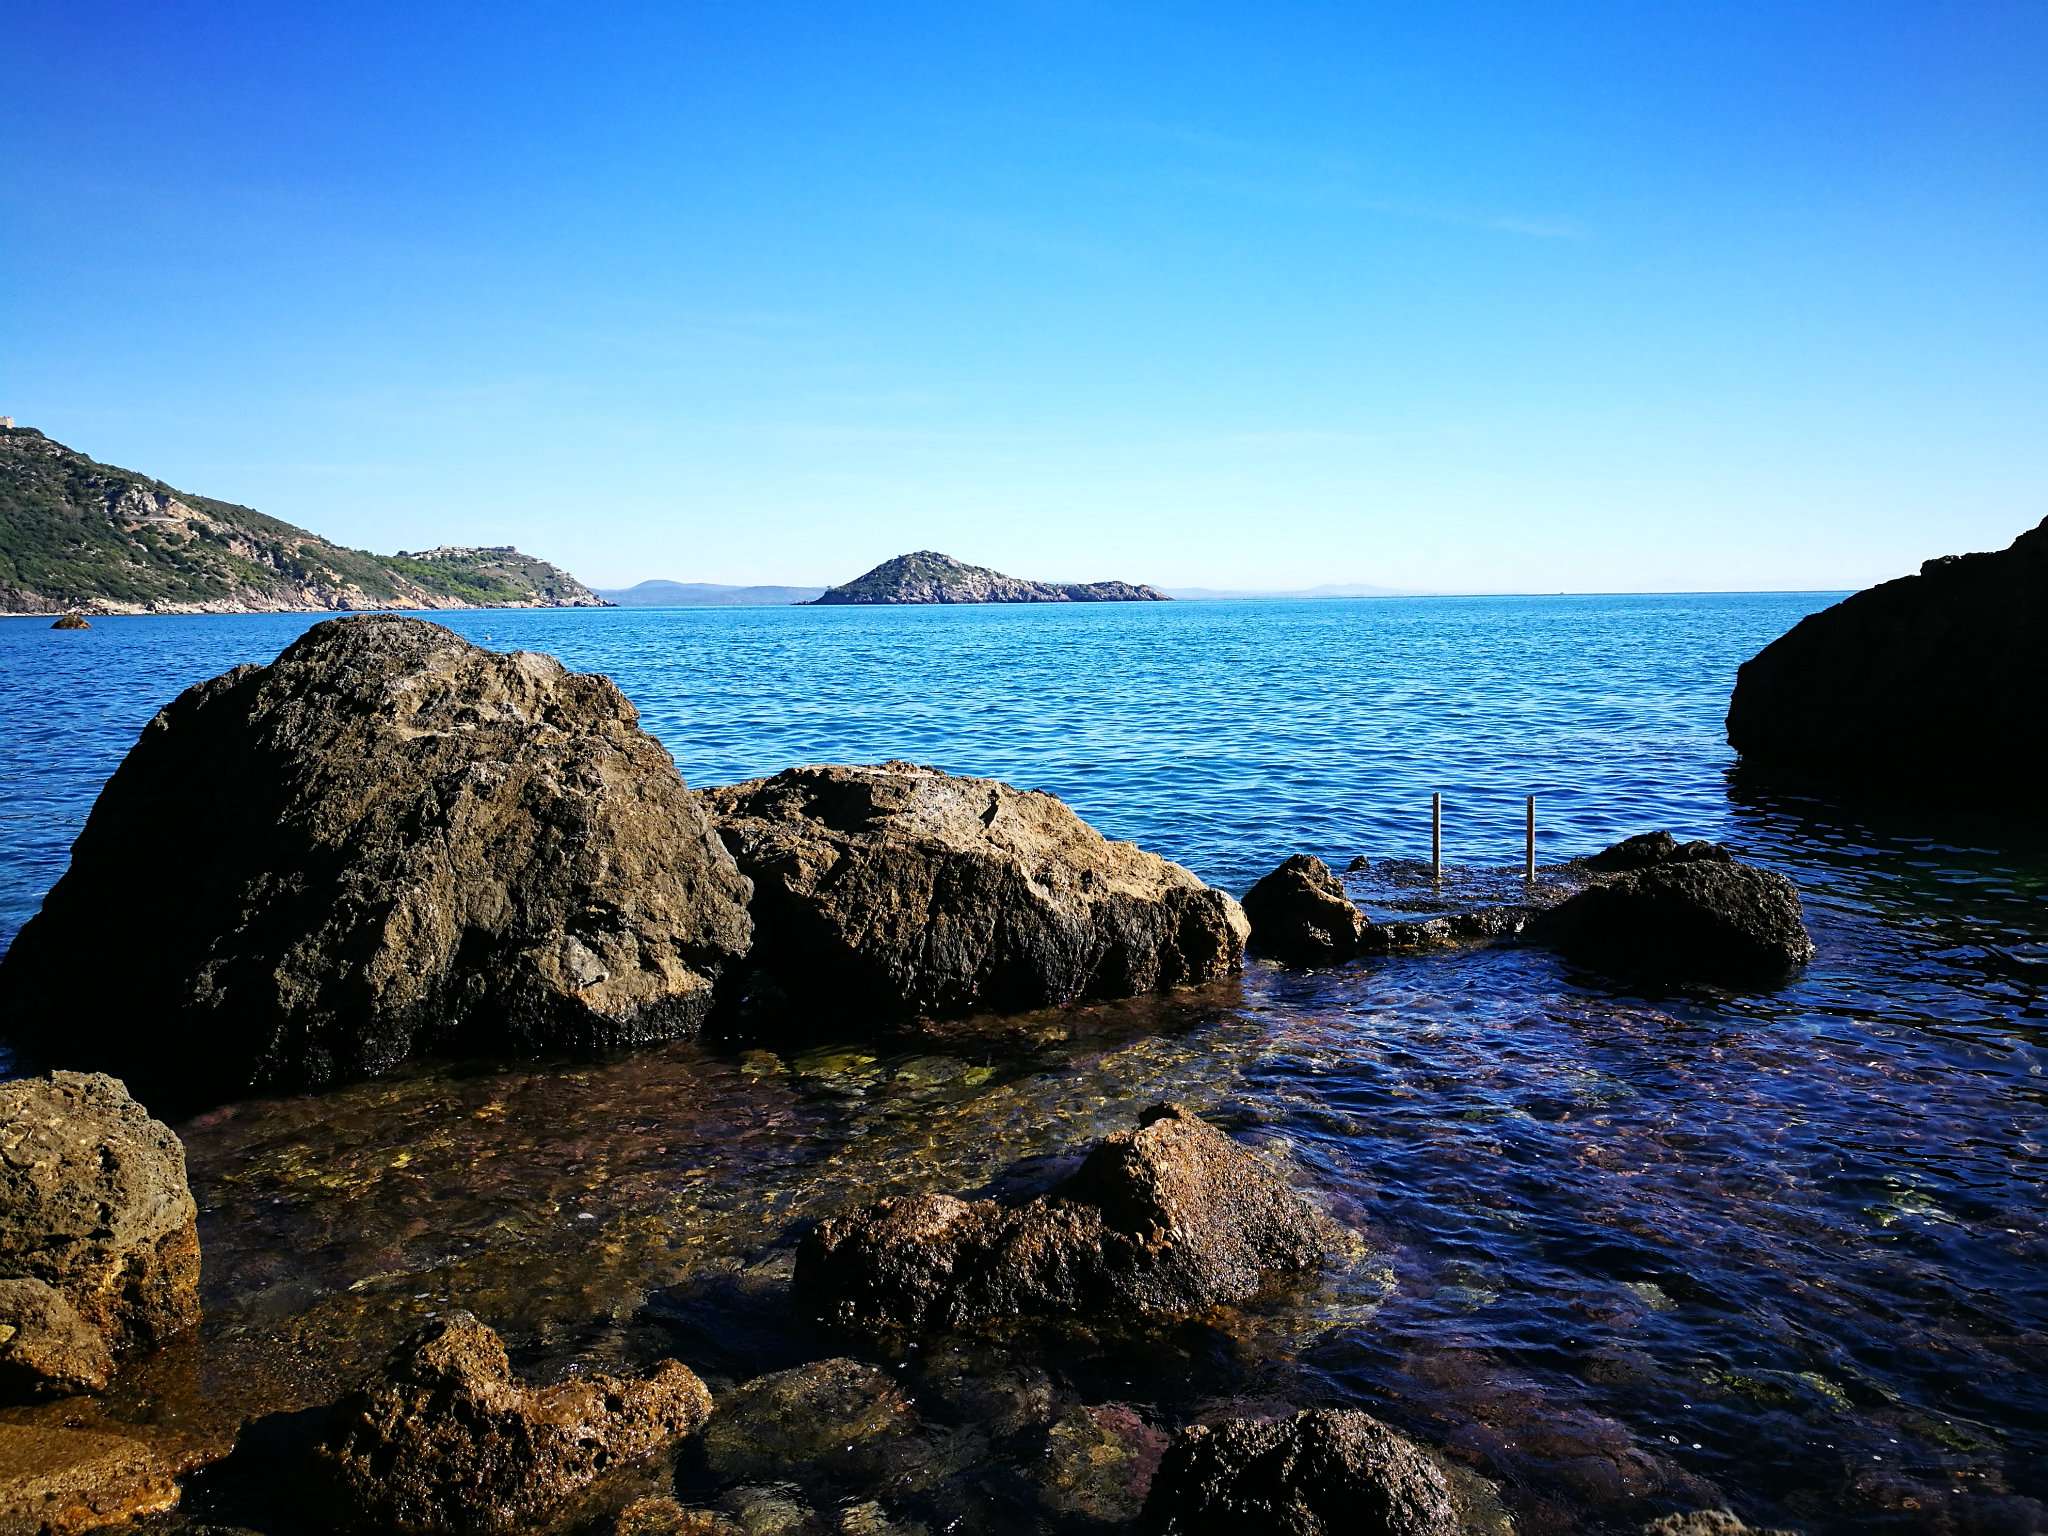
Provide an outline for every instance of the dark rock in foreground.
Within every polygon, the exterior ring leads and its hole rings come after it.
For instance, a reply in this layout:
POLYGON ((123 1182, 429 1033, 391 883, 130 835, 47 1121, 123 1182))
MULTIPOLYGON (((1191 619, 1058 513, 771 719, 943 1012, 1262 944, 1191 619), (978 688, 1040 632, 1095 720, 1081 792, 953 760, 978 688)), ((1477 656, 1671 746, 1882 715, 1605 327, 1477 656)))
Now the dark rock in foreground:
POLYGON ((2037 803, 2048 750, 2048 520, 2002 551, 1930 560, 1918 574, 1870 588, 1804 620, 1740 668, 1727 719, 1728 738, 1747 770, 1835 787, 2037 803))
POLYGON ((530 1529, 541 1517, 604 1473, 645 1457, 700 1428, 712 1411, 711 1395, 691 1370, 672 1359, 637 1381, 596 1374, 544 1388, 517 1384, 498 1336, 469 1313, 457 1311, 420 1328, 394 1350, 381 1381, 338 1405, 335 1428, 319 1457, 358 1523, 373 1529, 421 1533, 495 1532, 530 1529))
POLYGON ((1055 797, 894 761, 877 767, 808 767, 702 794, 720 835, 754 883, 755 975, 790 1000, 872 1019, 941 1017, 981 1010, 1011 1012, 1211 981, 1233 973, 1240 966, 1247 925, 1237 903, 1181 868, 1128 843, 1107 841, 1055 797))
POLYGON ((1250 1298, 1272 1277, 1315 1270, 1340 1241, 1339 1229, 1253 1154, 1184 1109, 1166 1104, 1145 1111, 1136 1130, 1117 1133, 1099 1143, 1071 1179, 1050 1193, 1018 1205, 937 1194, 883 1200, 857 1213, 824 1221, 805 1238, 797 1257, 795 1281, 799 1299, 834 1321, 872 1328, 928 1329, 970 1327, 1012 1317, 1185 1315, 1250 1298))
POLYGON ((748 887, 667 756, 608 679, 572 673, 548 656, 485 652, 434 624, 386 615, 320 623, 266 667, 244 666, 186 691, 152 721, 105 788, 74 847, 70 868, 0 962, 0 1008, 22 1046, 51 1062, 115 1069, 152 1101, 216 1099, 252 1090, 317 1086, 386 1071, 420 1053, 604 1048, 685 1035, 707 1016, 716 977, 749 946, 748 887))
POLYGON ((1250 943, 1255 950, 1288 965, 1309 966, 1341 963, 1359 952, 1367 921, 1345 892, 1341 881, 1325 862, 1315 856, 1296 854, 1254 884, 1241 901, 1250 926, 1250 943))
POLYGON ((1141 1527, 1150 1536, 1233 1536, 1242 1532, 1271 1532, 1294 1536, 1455 1536, 1468 1528, 1444 1473, 1429 1455, 1364 1412, 1313 1409, 1283 1419, 1234 1421, 1185 1429, 1170 1443, 1146 1501, 1141 1527))
POLYGON ((21 1331, 0 1344, 0 1363, 18 1393, 84 1390, 102 1384, 110 1358, 151 1349, 199 1321, 199 1248, 182 1144, 128 1095, 121 1083, 103 1075, 60 1072, 0 1086, 0 1277, 47 1287, 47 1296, 28 1283, 10 1286, 3 1319, 21 1331))
POLYGON ((1600 879, 1529 923, 1529 937, 1553 947, 1568 958, 1611 973, 1663 982, 1715 982, 1739 985, 1768 983, 1782 978, 1811 959, 1815 949, 1805 927, 1796 887, 1783 875, 1735 861, 1724 854, 1673 859, 1600 879))

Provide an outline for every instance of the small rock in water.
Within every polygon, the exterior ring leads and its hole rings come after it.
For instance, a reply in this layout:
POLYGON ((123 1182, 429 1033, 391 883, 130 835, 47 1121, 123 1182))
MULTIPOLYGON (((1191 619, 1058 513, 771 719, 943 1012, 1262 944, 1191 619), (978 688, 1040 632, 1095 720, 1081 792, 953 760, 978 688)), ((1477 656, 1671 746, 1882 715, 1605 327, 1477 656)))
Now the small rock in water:
POLYGON ((1729 1510, 1703 1510, 1694 1512, 1671 1514, 1652 1521, 1643 1527, 1643 1536, 1799 1536, 1798 1532, 1782 1528, 1763 1529, 1750 1526, 1729 1510))
POLYGON ((80 613, 72 612, 59 617, 50 627, 56 630, 89 630, 91 626, 80 613))
POLYGON ((61 1072, 0 1085, 0 1142, 8 1151, 0 1166, 0 1275, 15 1281, 1 1321, 21 1330, 0 1348, 16 1392, 86 1390, 103 1384, 110 1359, 153 1348, 199 1321, 197 1211, 188 1185, 183 1147, 176 1135, 132 1099, 119 1081, 103 1075, 61 1072), (84 1334, 98 1335, 98 1349, 84 1334))
POLYGON ((1241 903, 1251 926, 1250 943, 1257 951, 1289 965, 1308 966, 1341 963, 1357 954, 1367 921, 1346 894, 1336 874, 1317 856, 1295 854, 1248 889, 1241 903))
POLYGON ((1631 872, 1676 863, 1699 862, 1730 862, 1733 856, 1721 845, 1701 839, 1680 843, 1669 830, 1659 830, 1630 837, 1584 860, 1586 868, 1602 872, 1631 872))
POLYGON ((798 1252, 795 1281, 799 1297, 835 1321, 869 1327, 910 1329, 968 1327, 1016 1316, 1182 1315, 1250 1298, 1273 1276, 1313 1270, 1339 1245, 1341 1230, 1253 1154, 1178 1105, 1147 1109, 1136 1128, 1105 1138, 1063 1186, 1022 1204, 931 1195, 886 1199, 854 1214, 825 1220, 806 1237, 798 1252))
POLYGON ((643 1458, 701 1427, 713 1409, 709 1392, 689 1368, 670 1359, 639 1380, 592 1374, 548 1387, 529 1387, 514 1381, 501 1340, 471 1314, 457 1311, 419 1328, 394 1350, 381 1380, 341 1402, 321 1458, 343 1497, 364 1522, 386 1529, 421 1533, 518 1531, 605 1472, 643 1458))
POLYGON ((703 1438, 707 1463, 721 1479, 744 1481, 786 1475, 795 1467, 826 1467, 873 1475, 886 1471, 888 1444, 914 1433, 917 1419, 907 1398, 893 1379, 879 1368, 847 1358, 833 1358, 762 1376, 726 1393, 703 1438))
POLYGON ((1146 1500, 1141 1527, 1149 1536, 1223 1536, 1227 1533, 1266 1531, 1296 1536, 1456 1536, 1472 1528, 1438 1462, 1419 1447, 1361 1411, 1311 1410, 1280 1419, 1246 1419, 1185 1429, 1170 1443, 1146 1500))
POLYGON ((1365 855, 1361 854, 1353 857, 1346 866, 1346 873, 1364 873, 1370 871, 1372 867, 1371 860, 1365 855))

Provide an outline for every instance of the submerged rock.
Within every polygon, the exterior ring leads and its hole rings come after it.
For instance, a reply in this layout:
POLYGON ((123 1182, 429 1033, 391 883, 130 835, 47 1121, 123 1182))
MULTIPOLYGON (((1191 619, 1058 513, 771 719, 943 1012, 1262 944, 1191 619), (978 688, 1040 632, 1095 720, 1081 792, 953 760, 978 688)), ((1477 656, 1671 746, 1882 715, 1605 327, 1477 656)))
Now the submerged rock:
POLYGON ((361 1525, 404 1532, 496 1532, 522 1529, 606 1472, 649 1455, 699 1428, 713 1411, 709 1391, 689 1368, 671 1359, 640 1380, 594 1374, 545 1388, 516 1383, 499 1336, 469 1313, 456 1311, 419 1328, 395 1349, 380 1381, 342 1402, 320 1458, 361 1525))
POLYGON ((1358 953, 1367 920, 1346 894, 1340 879, 1321 858, 1297 854, 1287 859, 1248 890, 1241 903, 1250 925, 1250 944, 1257 951, 1289 965, 1310 966, 1340 963, 1358 953))
POLYGON ((798 1252, 795 1281, 799 1297, 838 1323, 912 1330, 972 1326, 1020 1316, 1185 1315, 1250 1298, 1273 1276, 1316 1269, 1340 1240, 1338 1228, 1252 1153, 1184 1109, 1166 1104, 1145 1111, 1136 1129, 1105 1138, 1063 1186, 1020 1205, 939 1194, 887 1199, 854 1214, 826 1220, 808 1234, 798 1252))
POLYGON ((685 1035, 706 1017, 716 977, 749 946, 748 887, 662 748, 607 678, 574 674, 547 656, 485 652, 435 624, 385 615, 317 624, 268 666, 244 666, 188 690, 154 718, 100 795, 64 875, 0 962, 0 1007, 23 1046, 52 1062, 116 1069, 149 1098, 210 1100, 258 1089, 317 1086, 387 1071, 418 1053, 602 1048, 685 1035))
POLYGON ((62 1396, 103 1390, 113 1370, 113 1355, 106 1336, 86 1322, 64 1296, 40 1279, 18 1278, 0 1280, 0 1401, 42 1396, 62 1396))
POLYGON ((1055 797, 894 761, 877 767, 805 767, 702 795, 725 842, 753 883, 757 973, 789 1000, 872 1018, 941 1017, 982 1010, 1012 1012, 1210 981, 1238 969, 1247 929, 1238 903, 1181 868, 1128 843, 1106 840, 1055 797))
POLYGON ((16 1281, 1 1319, 20 1330, 0 1350, 18 1391, 82 1391, 104 1383, 105 1364, 114 1357, 153 1348, 198 1321, 199 1246, 183 1148, 177 1137, 130 1097, 121 1082, 101 1074, 61 1073, 0 1084, 0 1275, 16 1281), (99 1351, 78 1331, 82 1327, 103 1342, 99 1351))
POLYGON ((89 630, 91 626, 80 613, 72 612, 59 617, 50 627, 56 630, 89 630))
POLYGON ((1184 1429, 1168 1447, 1145 1504, 1141 1527, 1150 1536, 1232 1536, 1239 1532, 1262 1531, 1301 1536, 1456 1536, 1469 1528, 1442 1468, 1426 1452, 1361 1411, 1308 1410, 1283 1419, 1249 1419, 1184 1429))
POLYGON ((835 1357, 759 1377, 725 1394, 703 1438, 707 1463, 719 1480, 743 1482, 787 1476, 793 1469, 825 1467, 875 1478, 888 1470, 892 1449, 915 1432, 916 1420, 910 1402, 889 1374, 869 1364, 835 1357))
POLYGON ((1736 861, 1724 855, 1675 858, 1598 880, 1529 924, 1529 935, 1575 961, 1618 974, 1671 983, 1702 981, 1744 985, 1777 981, 1812 958, 1814 947, 1805 927, 1797 890, 1785 876, 1736 861))
POLYGON ((2048 760, 2048 519, 2004 550, 1927 561, 1918 574, 1873 587, 1805 619, 1740 668, 1727 719, 1728 738, 1748 770, 1851 790, 1874 789, 1925 795, 1957 790, 1971 798, 2037 803, 2042 763, 2048 760))
POLYGON ((1704 1510, 1694 1512, 1665 1515, 1643 1526, 1643 1536, 1799 1536, 1798 1532, 1782 1528, 1763 1529, 1750 1526, 1729 1510, 1704 1510))
POLYGON ((181 1493, 169 1469, 144 1445, 123 1435, 8 1423, 0 1425, 0 1531, 21 1536, 64 1536, 105 1528, 175 1507, 181 1493))

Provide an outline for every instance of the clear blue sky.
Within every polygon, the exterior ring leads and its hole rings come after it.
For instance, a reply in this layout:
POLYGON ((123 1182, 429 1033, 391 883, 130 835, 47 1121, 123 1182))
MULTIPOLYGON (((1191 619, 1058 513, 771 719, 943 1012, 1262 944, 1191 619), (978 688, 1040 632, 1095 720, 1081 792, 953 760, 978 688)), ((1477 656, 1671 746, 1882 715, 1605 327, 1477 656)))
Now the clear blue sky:
POLYGON ((1417 589, 1582 590, 1858 586, 1945 551, 2002 545, 2048 510, 2048 4, 1842 3, 1541 5, 687 4, 594 7, 15 3, 0 28, 0 410, 91 453, 375 549, 513 541, 605 586, 644 579, 837 581, 906 548, 933 547, 1029 576, 1277 587, 1346 580, 1417 589))

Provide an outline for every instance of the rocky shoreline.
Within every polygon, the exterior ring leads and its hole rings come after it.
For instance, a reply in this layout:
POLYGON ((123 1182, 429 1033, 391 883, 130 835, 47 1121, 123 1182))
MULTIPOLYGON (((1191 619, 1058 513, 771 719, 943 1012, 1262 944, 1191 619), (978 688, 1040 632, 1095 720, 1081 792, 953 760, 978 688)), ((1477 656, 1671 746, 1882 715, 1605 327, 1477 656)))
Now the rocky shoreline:
MULTIPOLYGON (((1477 942, 1539 941, 1599 971, 1664 984, 1768 985, 1812 954, 1790 884, 1715 847, 1655 835, 1544 873, 1519 903, 1458 904, 1418 918, 1369 917, 1321 861, 1296 856, 1237 902, 1155 855, 1102 837, 1054 798, 904 763, 799 769, 727 789, 692 792, 613 686, 540 656, 486 653, 420 620, 373 617, 320 624, 267 667, 243 667, 186 692, 153 721, 100 798, 64 878, 0 963, 0 1000, 13 1038, 55 1071, 0 1086, 0 1146, 9 1188, 0 1238, 0 1389, 22 1408, 0 1410, 0 1528, 68 1532, 164 1515, 182 1493, 274 1530, 279 1486, 318 1491, 324 1525, 379 1530, 900 1531, 898 1452, 950 1456, 882 1371, 823 1349, 826 1338, 1004 1354, 1019 1328, 1160 1330, 1247 1306, 1357 1260, 1361 1240, 1297 1167, 1227 1134, 1195 1107, 1164 1102, 1064 1153, 1071 1173, 1020 1172, 1003 1191, 855 1190, 777 1243, 777 1269, 747 1292, 792 1340, 823 1329, 811 1358, 728 1387, 695 1351, 542 1381, 522 1379, 475 1291, 435 1303, 376 1369, 325 1391, 339 1361, 316 1362, 261 1415, 163 1430, 68 1409, 200 1351, 198 1216, 179 1139, 132 1098, 232 1117, 247 1096, 406 1076, 427 1058, 611 1052, 709 1033, 790 1050, 820 1021, 882 1033, 983 1012, 1018 1014, 1231 983, 1250 951, 1309 965, 1477 942), (867 1501, 830 1511, 781 1488, 804 1458, 830 1452, 867 1501)), ((1027 1415, 1030 1433, 1122 1469, 1113 1489, 1058 1494, 1087 1528, 1423 1532, 1511 1530, 1499 1493, 1461 1463, 1360 1412, 1278 1405, 1161 1435, 1139 1421, 1027 1415)))

